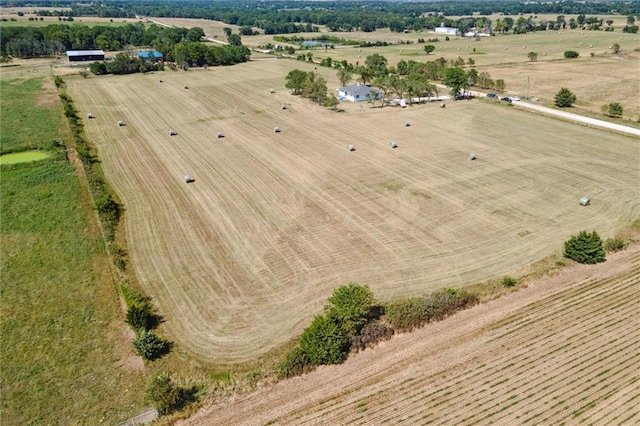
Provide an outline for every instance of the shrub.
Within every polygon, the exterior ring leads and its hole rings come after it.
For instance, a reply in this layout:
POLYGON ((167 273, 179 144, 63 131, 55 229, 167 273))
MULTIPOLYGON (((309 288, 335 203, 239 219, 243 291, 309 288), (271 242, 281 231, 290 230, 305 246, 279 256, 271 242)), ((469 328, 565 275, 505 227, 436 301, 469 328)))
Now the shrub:
POLYGON ((55 76, 54 79, 54 83, 57 88, 60 88, 64 86, 64 82, 62 78, 59 76, 55 76))
POLYGON ((626 248, 628 244, 628 241, 622 238, 608 238, 604 243, 604 249, 608 252, 616 252, 622 250, 626 248))
POLYGON ((145 401, 155 407, 161 415, 169 414, 175 411, 177 411, 198 400, 198 386, 182 387, 175 384, 170 376, 166 372, 162 372, 152 379, 146 390, 145 397, 145 401))
POLYGON ((133 330, 138 331, 148 330, 152 327, 153 321, 153 314, 149 305, 145 302, 141 303, 136 303, 129 306, 125 317, 125 321, 133 330))
POLYGON ((311 325, 305 329, 301 337, 300 343, 300 347, 303 352, 309 359, 313 365, 337 364, 343 361, 347 354, 349 344, 349 340, 337 324, 330 318, 323 316, 316 316, 311 325))
POLYGON ((298 346, 297 346, 288 352, 285 358, 277 367, 279 377, 285 378, 299 375, 311 370, 312 366, 311 361, 304 351, 298 346))
POLYGON ((606 258, 602 240, 596 231, 590 233, 586 231, 582 231, 578 234, 573 236, 565 242, 564 256, 568 258, 584 264, 594 264, 600 262, 604 262, 606 258))
POLYGON ((329 304, 324 308, 328 318, 332 319, 341 329, 346 335, 351 336, 358 334, 360 330, 371 318, 375 301, 373 293, 368 286, 364 286, 352 283, 345 286, 341 286, 337 288, 329 299, 329 304))
POLYGON ((569 59, 572 58, 577 58, 579 55, 579 53, 575 51, 565 51, 564 53, 564 57, 569 59))
POLYGON ((385 307, 385 317, 396 331, 409 331, 424 324, 427 320, 424 305, 424 298, 417 297, 404 300, 393 302, 389 304, 385 307))
POLYGON ((351 345, 356 351, 363 350, 368 347, 371 347, 381 341, 389 340, 394 335, 394 329, 382 321, 378 320, 376 321, 372 321, 368 323, 361 329, 360 334, 352 339, 351 345))
POLYGON ((507 288, 514 287, 518 282, 517 280, 509 276, 505 276, 502 280, 502 285, 507 288))
POLYGON ((169 342, 156 335, 151 331, 143 330, 138 333, 132 343, 133 347, 137 354, 143 358, 143 359, 152 361, 161 357, 169 351, 169 342))
POLYGON ((623 108, 619 103, 615 102, 607 104, 606 104, 602 106, 602 112, 606 115, 610 116, 611 117, 619 117, 623 115, 623 108))

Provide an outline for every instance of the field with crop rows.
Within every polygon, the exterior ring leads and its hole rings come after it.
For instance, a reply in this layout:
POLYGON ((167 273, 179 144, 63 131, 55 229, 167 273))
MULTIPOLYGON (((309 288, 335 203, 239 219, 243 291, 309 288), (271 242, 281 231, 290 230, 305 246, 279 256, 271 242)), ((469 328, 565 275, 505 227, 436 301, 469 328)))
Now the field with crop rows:
POLYGON ((505 425, 570 424, 627 425, 638 423, 640 341, 637 334, 640 324, 637 312, 640 301, 640 246, 612 256, 603 265, 567 267, 556 276, 535 281, 528 288, 458 314, 441 322, 431 324, 413 333, 399 336, 373 349, 359 353, 340 366, 320 369, 305 376, 283 381, 270 388, 204 409, 184 424, 211 425, 217 424, 260 425, 352 424, 469 425, 501 424, 505 425))
MULTIPOLYGON (((352 281, 368 284, 381 299, 420 294, 444 286, 462 286, 508 274, 526 274, 529 264, 558 251, 566 238, 582 229, 596 229, 606 237, 640 215, 637 179, 639 148, 634 139, 533 115, 498 104, 483 102, 453 102, 444 110, 434 103, 401 109, 346 105, 344 113, 335 113, 289 94, 284 88, 284 77, 295 65, 312 70, 312 65, 283 60, 262 60, 227 68, 116 77, 68 78, 69 89, 82 116, 91 111, 97 118, 84 121, 88 137, 98 145, 105 173, 126 206, 126 228, 131 260, 142 285, 157 304, 171 338, 203 360, 221 363, 246 361, 283 343, 302 331, 336 286, 352 281), (578 200, 587 194, 593 201, 588 208, 579 207, 578 200), (478 154, 478 161, 467 160, 470 150, 478 154), (185 184, 184 175, 189 174, 196 182, 185 184), (400 145, 396 150, 388 146, 393 139, 400 145), (348 152, 347 144, 355 144, 356 151, 348 152)), ((331 70, 320 69, 333 88, 337 85, 331 70)))

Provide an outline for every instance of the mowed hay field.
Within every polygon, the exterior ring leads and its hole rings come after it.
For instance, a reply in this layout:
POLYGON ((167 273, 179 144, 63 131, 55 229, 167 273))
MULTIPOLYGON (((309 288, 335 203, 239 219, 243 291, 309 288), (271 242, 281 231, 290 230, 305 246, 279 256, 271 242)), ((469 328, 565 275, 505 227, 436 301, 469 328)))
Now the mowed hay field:
POLYGON ((638 246, 610 257, 604 265, 568 267, 555 277, 532 282, 529 287, 410 333, 396 336, 391 340, 349 358, 343 365, 321 368, 304 376, 282 381, 274 386, 206 408, 182 424, 197 425, 314 425, 382 425, 387 424, 436 425, 558 425, 565 424, 630 425, 638 423, 638 363, 640 344, 637 334, 640 322, 636 311, 640 302, 640 252, 638 246))
MULTIPOLYGON (((312 69, 311 65, 284 60, 262 60, 227 68, 118 77, 67 78, 68 88, 83 116, 90 110, 97 118, 84 121, 88 137, 98 145, 106 175, 125 205, 127 237, 132 263, 142 284, 166 320, 164 325, 175 341, 204 360, 218 363, 247 361, 293 338, 319 312, 335 287, 353 281, 368 284, 381 299, 420 294, 444 286, 463 286, 508 274, 525 274, 530 264, 560 250, 563 241, 581 229, 597 229, 605 237, 640 216, 640 200, 637 183, 640 148, 634 139, 533 115, 498 104, 482 102, 449 102, 446 110, 432 104, 401 109, 346 105, 347 112, 335 113, 289 94, 283 87, 285 74, 294 67, 312 69), (586 195, 594 200, 589 208, 580 207, 577 200, 586 195), (467 160, 470 150, 478 154, 478 161, 467 160), (398 141, 399 149, 388 147, 391 140, 398 141), (348 152, 347 144, 355 144, 356 152, 348 152), (184 184, 186 173, 196 182, 184 184), (219 130, 225 138, 215 139, 219 130)), ((317 70, 330 79, 329 86, 336 86, 331 70, 317 70)))

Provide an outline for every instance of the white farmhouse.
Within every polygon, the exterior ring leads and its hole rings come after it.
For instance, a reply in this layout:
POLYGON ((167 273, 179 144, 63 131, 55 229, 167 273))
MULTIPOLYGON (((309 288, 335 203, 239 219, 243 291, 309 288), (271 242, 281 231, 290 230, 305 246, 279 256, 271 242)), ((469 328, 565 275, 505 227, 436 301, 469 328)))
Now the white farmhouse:
POLYGON ((459 29, 451 27, 445 27, 443 22, 442 24, 441 22, 441 26, 435 28, 435 33, 438 34, 447 35, 451 35, 455 36, 459 33, 459 29))
POLYGON ((357 84, 353 85, 341 87, 338 88, 338 96, 339 100, 348 100, 352 102, 356 102, 365 101, 371 98, 378 100, 382 99, 382 93, 378 88, 371 87, 364 85, 357 84))

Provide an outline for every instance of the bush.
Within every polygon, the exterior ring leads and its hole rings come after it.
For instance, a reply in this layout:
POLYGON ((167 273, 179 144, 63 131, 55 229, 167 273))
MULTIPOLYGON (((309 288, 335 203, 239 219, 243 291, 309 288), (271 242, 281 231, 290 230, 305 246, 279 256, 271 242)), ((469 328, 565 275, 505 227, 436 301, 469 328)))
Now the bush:
POLYGON ((304 330, 300 342, 300 348, 313 365, 320 365, 341 363, 346 357, 349 346, 349 340, 339 327, 333 320, 323 316, 316 316, 314 320, 310 326, 304 330))
POLYGON ((591 233, 582 230, 579 234, 573 236, 565 242, 564 256, 568 258, 584 264, 593 264, 606 261, 606 256, 602 241, 596 230, 591 233))
POLYGON ((624 239, 620 238, 608 238, 604 243, 604 249, 608 252, 615 252, 620 251, 626 248, 628 244, 628 241, 624 239))
POLYGON ((420 298, 412 298, 397 302, 393 302, 385 307, 385 317, 396 331, 409 331, 415 328, 422 326, 430 321, 443 319, 457 311, 476 304, 479 302, 477 295, 466 291, 461 291, 453 289, 448 289, 431 293, 430 295, 420 298))
POLYGON ((298 346, 297 346, 287 353, 285 358, 277 367, 279 377, 285 378, 303 374, 304 373, 311 370, 312 366, 311 361, 304 351, 298 346))
POLYGON ((163 372, 153 378, 146 391, 145 400, 156 408, 161 415, 167 414, 177 409, 180 394, 179 389, 173 382, 170 376, 167 373, 163 372))
POLYGON ((57 88, 60 88, 64 86, 64 82, 62 78, 59 76, 55 76, 54 79, 54 83, 57 88))
POLYGON ((567 58, 577 58, 579 55, 579 53, 575 51, 565 51, 564 53, 564 57, 567 58))
POLYGON ((518 282, 517 280, 509 276, 505 276, 502 280, 502 284, 503 286, 508 288, 516 286, 518 282))
POLYGON ((151 331, 143 330, 138 333, 132 343, 133 347, 137 354, 143 358, 143 359, 152 361, 159 358, 168 352, 170 348, 169 342, 156 335, 151 331))
POLYGON ((136 303, 129 306, 126 314, 125 321, 134 331, 141 331, 148 330, 152 328, 153 322, 154 317, 150 307, 146 302, 141 303, 136 303))
POLYGON ((356 351, 363 350, 368 347, 371 347, 381 341, 389 340, 393 336, 394 332, 393 328, 389 326, 385 323, 379 320, 367 323, 361 330, 360 334, 352 339, 351 345, 356 351))
POLYGON ((619 117, 623 115, 623 108, 619 103, 615 102, 607 104, 606 104, 602 106, 602 112, 606 115, 610 116, 611 117, 619 117))
POLYGON ((555 96, 554 102, 556 106, 561 107, 571 107, 577 99, 575 95, 567 88, 561 88, 559 92, 555 96))

